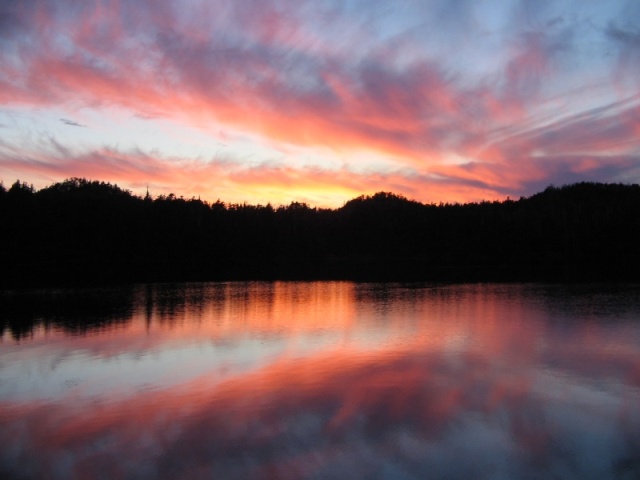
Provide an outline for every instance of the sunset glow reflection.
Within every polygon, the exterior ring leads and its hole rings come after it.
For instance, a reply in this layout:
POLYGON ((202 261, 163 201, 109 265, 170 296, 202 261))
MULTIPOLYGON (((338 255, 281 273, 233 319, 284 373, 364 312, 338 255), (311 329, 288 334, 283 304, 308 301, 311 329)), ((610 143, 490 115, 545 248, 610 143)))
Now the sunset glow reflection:
MULTIPOLYGON (((568 471, 567 478, 615 478, 615 472, 638 468, 640 439, 640 332, 635 321, 640 310, 634 293, 612 294, 600 311, 595 311, 584 293, 576 293, 568 302, 537 286, 464 286, 442 287, 339 283, 296 283, 292 282, 139 287, 133 290, 129 319, 80 331, 63 322, 34 324, 31 334, 17 338, 5 329, 0 350, 0 439, 7 446, 0 459, 1 471, 32 478, 49 471, 53 478, 93 478, 98 471, 110 477, 159 478, 338 478, 342 475, 365 478, 421 478, 429 471, 432 478, 536 478, 568 471)), ((87 312, 86 320, 100 321, 87 312)))

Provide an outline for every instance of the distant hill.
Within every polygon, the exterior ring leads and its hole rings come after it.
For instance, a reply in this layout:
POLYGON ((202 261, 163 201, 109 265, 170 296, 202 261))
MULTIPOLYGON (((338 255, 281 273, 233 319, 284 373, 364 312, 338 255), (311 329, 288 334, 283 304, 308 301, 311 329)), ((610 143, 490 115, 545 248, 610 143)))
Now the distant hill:
POLYGON ((38 191, 18 180, 8 189, 0 186, 0 218, 4 227, 0 238, 1 287, 103 284, 164 281, 254 279, 318 279, 460 281, 640 281, 640 185, 581 183, 559 187, 551 186, 531 197, 514 200, 460 204, 423 204, 389 192, 355 198, 339 209, 319 209, 295 202, 283 207, 229 204, 166 196, 140 198, 110 183, 73 178, 38 191))

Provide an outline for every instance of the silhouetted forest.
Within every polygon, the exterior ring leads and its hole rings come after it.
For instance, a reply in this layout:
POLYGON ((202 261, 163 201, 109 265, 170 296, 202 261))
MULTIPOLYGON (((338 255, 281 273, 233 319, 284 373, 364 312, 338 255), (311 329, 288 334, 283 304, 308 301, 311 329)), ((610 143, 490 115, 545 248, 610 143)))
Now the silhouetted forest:
POLYGON ((75 178, 38 190, 18 180, 8 189, 0 185, 0 216, 3 228, 0 238, 0 287, 38 286, 200 280, 269 279, 321 279, 463 281, 622 281, 640 280, 640 185, 581 183, 556 188, 552 186, 530 197, 513 200, 464 204, 424 204, 387 192, 355 198, 339 209, 318 209, 298 202, 283 206, 214 203, 168 195, 139 197, 112 184, 75 178))

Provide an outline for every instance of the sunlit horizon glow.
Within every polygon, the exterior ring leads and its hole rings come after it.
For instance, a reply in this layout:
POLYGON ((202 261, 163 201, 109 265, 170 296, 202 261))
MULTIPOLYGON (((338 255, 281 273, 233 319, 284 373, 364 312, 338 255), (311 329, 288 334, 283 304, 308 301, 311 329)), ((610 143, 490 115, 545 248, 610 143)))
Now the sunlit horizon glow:
POLYGON ((410 0, 401 4, 366 0, 336 1, 253 0, 248 2, 115 0, 76 2, 68 0, 12 0, 0 3, 0 178, 6 187, 18 179, 41 188, 73 176, 113 182, 141 196, 146 191, 234 203, 279 204, 300 201, 322 207, 337 207, 353 197, 385 190, 424 202, 468 202, 530 195, 548 186, 584 181, 639 183, 640 171, 640 3, 632 0, 532 2, 524 0, 488 1, 410 0))

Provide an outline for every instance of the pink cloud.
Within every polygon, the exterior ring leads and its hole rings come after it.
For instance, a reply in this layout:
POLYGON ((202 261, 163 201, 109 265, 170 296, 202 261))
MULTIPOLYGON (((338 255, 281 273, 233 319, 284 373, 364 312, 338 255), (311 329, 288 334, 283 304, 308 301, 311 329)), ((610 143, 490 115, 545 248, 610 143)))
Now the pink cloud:
MULTIPOLYGON (((493 77, 468 79, 441 59, 416 56, 400 66, 396 59, 410 42, 385 43, 371 40, 371 27, 355 26, 346 38, 363 46, 351 55, 332 47, 331 22, 348 25, 345 11, 288 2, 260 2, 248 7, 199 4, 192 9, 180 9, 168 2, 157 2, 152 10, 137 2, 123 1, 68 9, 63 2, 41 3, 14 11, 22 26, 8 37, 13 48, 0 55, 0 100, 6 105, 60 106, 77 105, 91 106, 114 105, 139 113, 180 121, 205 130, 213 122, 261 137, 269 144, 291 144, 310 149, 327 146, 346 156, 367 151, 395 159, 399 171, 406 167, 419 172, 418 176, 379 173, 379 177, 418 193, 426 187, 450 200, 477 200, 511 192, 530 195, 529 185, 553 181, 555 171, 571 171, 578 180, 583 172, 600 172, 602 181, 639 180, 636 171, 615 159, 637 155, 638 103, 633 98, 568 115, 561 111, 543 118, 535 112, 538 104, 549 99, 557 79, 567 71, 561 61, 577 47, 569 26, 520 32, 506 52, 505 61, 493 77), (602 168, 563 162, 577 154, 597 157, 600 167, 611 157, 611 176, 602 168), (448 165, 450 155, 460 158, 464 165, 448 165), (435 175, 443 181, 425 180, 435 175)), ((305 180, 306 173, 287 167, 268 174, 286 187, 305 180)), ((121 160, 85 171, 120 177, 137 167, 125 167, 121 160)), ((221 172, 217 167, 201 167, 212 175, 235 175, 235 180, 251 182, 256 175, 242 169, 221 172)), ((625 48, 636 40, 634 34, 611 27, 607 35, 625 48)), ((350 174, 338 188, 348 189, 368 182, 350 174)), ((164 177, 176 179, 177 169, 162 164, 172 172, 164 177)))
POLYGON ((452 201, 462 201, 471 196, 481 196, 495 199, 496 193, 489 188, 478 188, 450 185, 422 175, 398 171, 386 173, 359 173, 343 168, 337 170, 315 167, 298 167, 264 164, 251 167, 225 159, 197 160, 158 157, 138 150, 126 152, 108 148, 77 153, 51 142, 46 152, 14 150, 0 156, 0 162, 7 171, 22 172, 40 180, 39 189, 58 179, 79 176, 118 183, 133 189, 136 194, 144 194, 145 188, 149 185, 153 194, 180 192, 189 197, 193 195, 213 201, 219 198, 227 202, 243 202, 249 200, 259 203, 286 204, 293 200, 304 201, 315 206, 338 207, 348 200, 364 193, 374 193, 383 187, 413 198, 427 202, 437 201, 447 191, 452 201))

